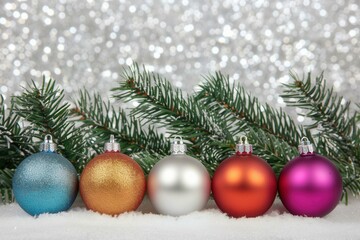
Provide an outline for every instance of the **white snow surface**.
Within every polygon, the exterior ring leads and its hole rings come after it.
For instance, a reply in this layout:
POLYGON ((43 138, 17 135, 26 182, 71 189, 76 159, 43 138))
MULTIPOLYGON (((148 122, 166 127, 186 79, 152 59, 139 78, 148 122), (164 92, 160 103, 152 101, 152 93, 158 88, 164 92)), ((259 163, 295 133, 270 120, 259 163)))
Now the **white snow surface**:
POLYGON ((107 240, 118 239, 154 239, 158 240, 197 239, 202 239, 206 240, 217 239, 225 240, 230 239, 249 239, 256 240, 260 239, 293 240, 321 239, 332 240, 360 239, 360 199, 349 199, 349 205, 339 204, 336 209, 324 218, 312 218, 293 216, 286 212, 280 201, 276 200, 272 208, 263 216, 255 218, 230 218, 217 209, 214 201, 210 200, 205 210, 178 217, 165 216, 156 214, 149 201, 145 199, 137 211, 122 214, 116 217, 99 214, 85 209, 83 204, 79 198, 69 211, 56 214, 44 214, 34 218, 26 213, 15 203, 0 206, 0 240, 23 239, 33 239, 40 240, 44 239, 65 240, 70 239, 75 240, 82 239, 86 240, 97 239, 107 240))

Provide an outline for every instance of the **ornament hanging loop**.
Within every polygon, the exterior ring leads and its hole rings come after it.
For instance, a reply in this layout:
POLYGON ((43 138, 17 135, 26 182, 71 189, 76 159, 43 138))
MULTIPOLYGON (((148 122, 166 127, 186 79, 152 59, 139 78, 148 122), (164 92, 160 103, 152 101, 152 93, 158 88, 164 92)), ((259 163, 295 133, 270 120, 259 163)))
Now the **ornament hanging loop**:
POLYGON ((299 153, 302 155, 313 155, 314 153, 314 148, 312 144, 307 137, 302 137, 301 139, 301 143, 298 147, 299 153))
POLYGON ((114 135, 110 135, 110 138, 109 142, 105 143, 104 147, 104 151, 107 152, 120 152, 120 144, 115 141, 114 135))
POLYGON ((57 148, 57 145, 53 142, 52 137, 50 134, 46 134, 44 138, 44 142, 42 143, 41 143, 40 147, 40 151, 47 152, 55 152, 57 148))
POLYGON ((183 142, 183 140, 181 136, 176 135, 174 138, 172 143, 170 147, 171 154, 185 154, 186 150, 187 152, 187 148, 186 146, 183 142))
POLYGON ((241 135, 243 136, 240 136, 240 139, 238 144, 236 144, 236 154, 245 155, 250 155, 253 151, 253 149, 251 144, 249 144, 247 137, 245 135, 241 135))
POLYGON ((244 135, 240 137, 240 143, 247 144, 249 144, 248 141, 247 137, 244 135))

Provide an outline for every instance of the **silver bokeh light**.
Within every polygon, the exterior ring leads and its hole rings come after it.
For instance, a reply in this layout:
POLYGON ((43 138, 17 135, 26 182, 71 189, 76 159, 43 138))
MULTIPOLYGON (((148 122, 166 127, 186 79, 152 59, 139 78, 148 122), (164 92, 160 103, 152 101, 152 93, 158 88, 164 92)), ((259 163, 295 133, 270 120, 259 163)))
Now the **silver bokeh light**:
MULTIPOLYGON (((288 73, 289 69, 295 69, 301 77, 302 72, 312 71, 315 75, 324 70, 329 86, 334 85, 334 91, 354 102, 359 102, 360 62, 360 1, 356 0, 313 1, 307 0, 267 0, 251 1, 237 0, 231 1, 215 0, 210 2, 185 0, 181 1, 75 1, 71 0, 51 1, 26 1, 16 0, 4 2, 0 8, 0 93, 9 100, 11 95, 18 94, 30 79, 41 82, 42 74, 55 78, 69 97, 84 87, 98 90, 104 97, 110 95, 109 90, 116 86, 121 77, 122 68, 134 60, 167 77, 175 86, 192 94, 196 85, 202 80, 201 76, 220 70, 242 85, 261 101, 279 107, 284 107, 285 103, 279 95, 283 91, 282 84, 291 82, 288 73)), ((296 120, 303 122, 305 117, 299 115, 296 120)), ((303 114, 300 109, 295 109, 294 114, 303 114)))

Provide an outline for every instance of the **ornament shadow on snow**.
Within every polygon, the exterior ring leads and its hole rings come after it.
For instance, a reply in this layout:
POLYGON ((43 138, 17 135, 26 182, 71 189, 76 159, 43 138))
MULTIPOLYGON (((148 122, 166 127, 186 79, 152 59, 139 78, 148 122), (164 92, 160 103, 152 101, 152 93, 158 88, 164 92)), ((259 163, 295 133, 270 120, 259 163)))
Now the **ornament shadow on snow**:
POLYGON ((342 190, 342 178, 337 168, 331 161, 324 157, 315 153, 313 146, 307 138, 303 137, 299 146, 299 150, 300 156, 293 159, 284 167, 279 176, 278 184, 280 199, 289 212, 295 215, 299 215, 313 217, 323 217, 332 211, 337 205, 341 198, 342 190))
POLYGON ((101 213, 112 215, 117 215, 126 212, 136 210, 142 201, 146 190, 146 181, 143 171, 136 161, 124 154, 120 152, 120 144, 116 142, 112 134, 109 142, 105 143, 104 152, 91 160, 84 169, 80 177, 80 194, 86 207, 91 210, 101 213))
POLYGON ((167 156, 155 164, 155 165, 150 172, 148 179, 148 193, 150 201, 158 212, 162 214, 174 216, 179 216, 203 209, 208 201, 210 193, 210 177, 208 172, 198 159, 196 159, 185 154, 187 149, 181 137, 176 136, 173 141, 170 148, 171 152, 171 155, 167 156))
POLYGON ((26 158, 20 163, 15 172, 13 179, 13 189, 15 198, 21 208, 31 215, 35 216, 44 213, 57 213, 69 209, 73 203, 78 193, 78 180, 77 173, 73 165, 65 158, 59 154, 56 153, 57 146, 52 140, 52 135, 46 135, 44 141, 40 147, 40 152, 32 155, 26 158))

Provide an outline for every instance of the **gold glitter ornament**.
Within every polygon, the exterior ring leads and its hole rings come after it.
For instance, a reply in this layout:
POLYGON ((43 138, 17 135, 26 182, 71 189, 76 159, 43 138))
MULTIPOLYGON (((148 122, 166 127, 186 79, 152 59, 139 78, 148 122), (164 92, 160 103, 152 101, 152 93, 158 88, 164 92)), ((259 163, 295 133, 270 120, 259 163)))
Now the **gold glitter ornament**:
POLYGON ((141 168, 133 159, 126 155, 121 153, 119 144, 114 141, 114 136, 112 135, 109 142, 105 144, 105 152, 97 156, 89 162, 83 171, 80 178, 80 194, 87 208, 97 212, 112 215, 117 215, 126 212, 136 210, 142 201, 146 190, 146 182, 144 174, 141 168))

